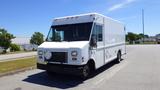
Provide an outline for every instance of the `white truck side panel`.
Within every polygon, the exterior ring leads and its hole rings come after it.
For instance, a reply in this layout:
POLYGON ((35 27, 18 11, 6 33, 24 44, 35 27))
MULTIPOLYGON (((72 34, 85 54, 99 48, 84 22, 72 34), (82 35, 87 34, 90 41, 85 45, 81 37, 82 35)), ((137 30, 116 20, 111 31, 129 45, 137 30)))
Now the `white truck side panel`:
POLYGON ((125 36, 124 25, 118 22, 111 19, 105 18, 105 36, 104 34, 105 40, 105 63, 107 63, 116 58, 117 56, 118 51, 121 50, 121 53, 124 54, 125 52, 125 36))
MULTIPOLYGON (((97 42, 97 48, 91 51, 92 53, 92 57, 95 61, 96 68, 98 68, 104 65, 105 64, 104 59, 105 59, 104 56, 104 41, 106 40, 101 41, 103 42, 97 42)), ((96 15, 96 17, 94 18, 96 18, 94 22, 97 24, 102 25, 104 25, 104 19, 102 18, 105 18, 100 15, 96 15)), ((102 33, 104 34, 104 30, 105 31, 103 27, 102 33)), ((104 35, 103 34, 103 36, 104 36, 104 35)), ((103 39, 104 39, 104 38, 103 37, 103 39)))
POLYGON ((99 44, 95 52, 96 53, 95 58, 96 68, 98 68, 111 61, 117 58, 117 54, 119 50, 120 50, 122 54, 124 54, 126 50, 125 49, 125 36, 124 25, 119 22, 114 20, 107 17, 100 16, 96 16, 97 20, 95 22, 103 25, 103 43, 99 44))

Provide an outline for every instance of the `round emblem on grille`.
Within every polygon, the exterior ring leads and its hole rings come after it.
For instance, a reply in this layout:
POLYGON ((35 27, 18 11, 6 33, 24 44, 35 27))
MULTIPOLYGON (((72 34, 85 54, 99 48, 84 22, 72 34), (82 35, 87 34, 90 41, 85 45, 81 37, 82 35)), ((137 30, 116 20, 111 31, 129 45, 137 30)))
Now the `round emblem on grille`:
POLYGON ((47 59, 51 59, 52 55, 52 53, 48 51, 46 51, 45 54, 45 58, 47 59))

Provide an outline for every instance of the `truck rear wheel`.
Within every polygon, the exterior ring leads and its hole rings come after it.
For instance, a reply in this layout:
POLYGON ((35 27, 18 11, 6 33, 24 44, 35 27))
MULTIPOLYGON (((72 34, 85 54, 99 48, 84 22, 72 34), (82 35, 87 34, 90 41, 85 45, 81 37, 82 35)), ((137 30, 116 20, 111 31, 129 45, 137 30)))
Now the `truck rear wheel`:
POLYGON ((120 63, 121 59, 121 52, 119 51, 117 55, 116 63, 120 63))

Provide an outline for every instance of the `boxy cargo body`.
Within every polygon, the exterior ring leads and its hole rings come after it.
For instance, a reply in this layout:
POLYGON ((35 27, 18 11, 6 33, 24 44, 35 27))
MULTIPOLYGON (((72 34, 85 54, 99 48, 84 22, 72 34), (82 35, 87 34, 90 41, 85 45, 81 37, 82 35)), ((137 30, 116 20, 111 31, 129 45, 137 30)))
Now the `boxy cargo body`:
POLYGON ((55 18, 52 25, 48 35, 46 41, 38 47, 38 58, 37 67, 40 69, 46 70, 48 72, 52 72, 65 73, 63 72, 74 74, 83 75, 81 76, 86 77, 88 76, 90 72, 99 68, 109 62, 113 60, 117 60, 117 62, 120 62, 121 58, 122 55, 126 53, 125 46, 125 26, 121 23, 108 17, 95 13, 90 13, 92 14, 87 14, 72 16, 63 17, 59 18, 55 18))

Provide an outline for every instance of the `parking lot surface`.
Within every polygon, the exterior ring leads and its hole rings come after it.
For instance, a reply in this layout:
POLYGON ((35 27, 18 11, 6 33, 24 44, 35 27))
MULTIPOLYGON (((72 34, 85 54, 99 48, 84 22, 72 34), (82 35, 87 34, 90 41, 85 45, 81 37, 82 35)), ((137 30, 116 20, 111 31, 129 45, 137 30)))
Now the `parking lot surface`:
POLYGON ((69 75, 60 75, 62 74, 53 75, 52 77, 48 77, 45 71, 36 69, 34 70, 24 72, 12 75, 6 76, 0 78, 0 90, 55 90, 59 89, 84 90, 160 90, 160 46, 158 45, 128 45, 127 48, 127 53, 123 58, 122 62, 120 64, 116 64, 112 62, 97 70, 94 75, 90 78, 86 80, 82 80, 79 78, 75 76, 69 75))

